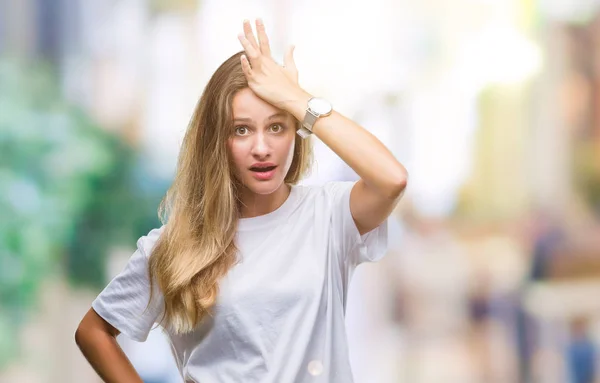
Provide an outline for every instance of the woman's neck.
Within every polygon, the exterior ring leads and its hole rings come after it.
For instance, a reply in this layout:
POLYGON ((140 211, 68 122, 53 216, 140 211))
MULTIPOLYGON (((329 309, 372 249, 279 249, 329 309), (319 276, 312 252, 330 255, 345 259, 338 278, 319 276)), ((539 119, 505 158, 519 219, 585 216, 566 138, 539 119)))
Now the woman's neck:
POLYGON ((240 207, 241 218, 251 218, 267 214, 272 212, 279 208, 287 199, 291 191, 291 187, 283 182, 282 185, 275 191, 273 193, 264 195, 255 193, 246 188, 245 187, 241 197, 241 209, 240 207))

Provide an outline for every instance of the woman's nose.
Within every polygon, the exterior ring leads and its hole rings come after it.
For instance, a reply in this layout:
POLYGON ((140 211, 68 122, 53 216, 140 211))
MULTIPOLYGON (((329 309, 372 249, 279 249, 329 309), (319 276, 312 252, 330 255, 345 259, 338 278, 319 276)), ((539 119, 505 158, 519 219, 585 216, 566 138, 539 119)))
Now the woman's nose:
POLYGON ((254 138, 254 141, 252 147, 252 154, 260 157, 264 157, 270 154, 270 146, 267 138, 265 134, 261 133, 257 133, 254 138))

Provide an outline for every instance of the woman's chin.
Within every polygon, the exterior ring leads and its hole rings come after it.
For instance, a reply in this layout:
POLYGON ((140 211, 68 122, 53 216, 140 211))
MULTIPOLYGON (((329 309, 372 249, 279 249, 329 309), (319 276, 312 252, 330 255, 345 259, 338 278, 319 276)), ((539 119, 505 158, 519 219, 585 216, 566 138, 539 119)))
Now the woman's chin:
POLYGON ((255 194, 264 195, 272 194, 274 192, 280 187, 284 180, 277 178, 273 178, 268 180, 260 180, 252 179, 245 183, 246 188, 251 192, 255 194))

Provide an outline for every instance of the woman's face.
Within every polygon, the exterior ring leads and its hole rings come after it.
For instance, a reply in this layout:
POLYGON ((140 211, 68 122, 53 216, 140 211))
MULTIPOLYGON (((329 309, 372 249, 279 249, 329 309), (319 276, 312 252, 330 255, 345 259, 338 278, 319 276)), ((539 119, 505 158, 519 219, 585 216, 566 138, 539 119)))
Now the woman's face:
POLYGON ((280 187, 284 180, 292 163, 295 140, 295 119, 288 113, 264 101, 254 94, 249 88, 241 89, 233 98, 233 107, 234 129, 228 141, 228 146, 235 166, 236 178, 252 192, 263 195, 272 193, 280 187))

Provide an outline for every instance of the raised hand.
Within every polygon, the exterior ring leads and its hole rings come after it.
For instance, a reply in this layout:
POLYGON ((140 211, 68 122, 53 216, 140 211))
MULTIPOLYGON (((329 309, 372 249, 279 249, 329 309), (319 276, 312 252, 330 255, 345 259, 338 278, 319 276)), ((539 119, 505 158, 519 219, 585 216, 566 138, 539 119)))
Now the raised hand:
POLYGON ((285 109, 286 103, 296 99, 305 92, 298 86, 298 72, 293 57, 294 46, 289 47, 284 57, 284 67, 280 66, 272 57, 268 38, 262 20, 257 19, 256 26, 258 41, 256 39, 249 21, 245 20, 243 24, 243 32, 238 37, 246 53, 241 58, 241 64, 250 88, 260 97, 278 108, 285 109))

